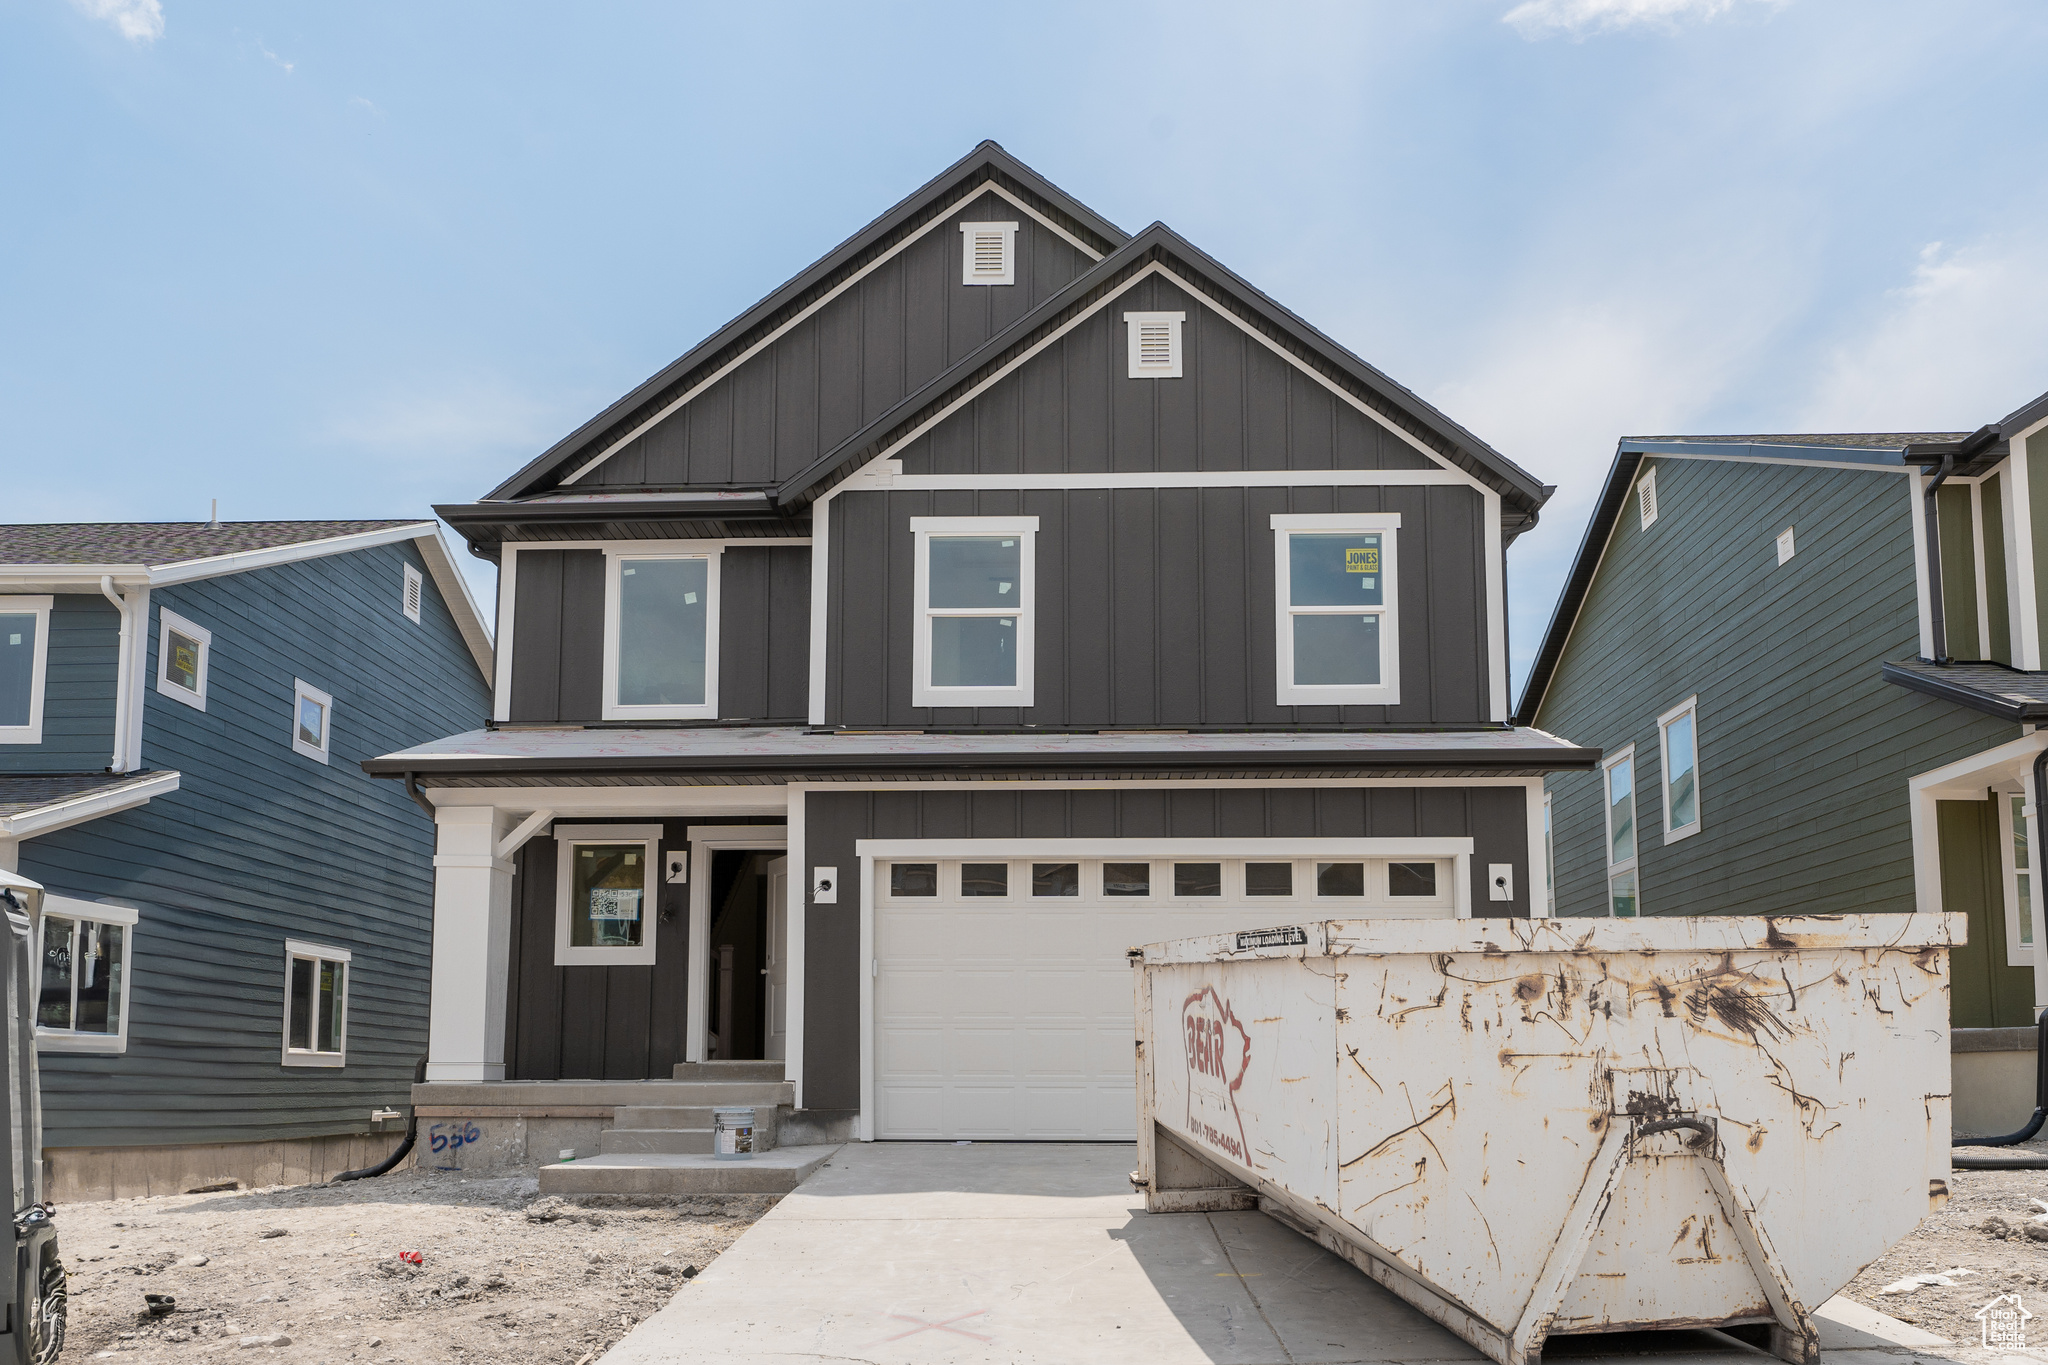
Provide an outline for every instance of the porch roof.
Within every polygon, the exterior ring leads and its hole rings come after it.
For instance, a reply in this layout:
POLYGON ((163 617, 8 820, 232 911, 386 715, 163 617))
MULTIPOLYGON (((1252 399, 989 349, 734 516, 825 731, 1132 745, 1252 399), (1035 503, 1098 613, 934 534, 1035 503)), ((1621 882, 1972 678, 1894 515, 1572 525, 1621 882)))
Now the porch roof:
POLYGON ((1963 662, 1939 665, 1918 659, 1881 662, 1881 675, 1888 682, 2010 720, 2034 723, 2048 717, 2048 674, 2023 672, 1997 663, 1963 662))
POLYGON ((102 772, 58 774, 0 774, 0 837, 30 837, 148 803, 153 797, 177 790, 181 775, 173 770, 118 774, 102 772))
POLYGON ((600 781, 643 780, 786 781, 1012 774, 1064 778, 1149 774, 1249 776, 1528 775, 1596 765, 1601 754, 1532 728, 1411 731, 991 733, 855 732, 768 727, 708 727, 659 729, 542 728, 471 731, 364 762, 363 770, 377 776, 413 776, 427 784, 496 785, 521 778, 559 782, 579 776, 600 781))

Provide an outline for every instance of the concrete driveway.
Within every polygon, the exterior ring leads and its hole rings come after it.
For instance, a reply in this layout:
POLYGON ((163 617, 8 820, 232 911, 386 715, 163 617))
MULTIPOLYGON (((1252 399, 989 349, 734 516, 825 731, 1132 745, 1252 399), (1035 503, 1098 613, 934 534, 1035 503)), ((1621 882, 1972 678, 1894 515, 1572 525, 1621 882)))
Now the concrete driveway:
MULTIPOLYGON (((1476 1361, 1484 1358, 1335 1257, 1258 1213, 1147 1215, 1127 1183, 1135 1148, 1109 1144, 889 1144, 849 1144, 662 1309, 608 1352, 601 1365, 687 1365, 692 1362, 1029 1362, 1055 1365, 1102 1360, 1127 1365, 1333 1365, 1342 1362, 1476 1361)), ((1829 1365, 1904 1364, 1912 1355, 1874 1357, 1907 1346, 1837 1327, 1823 1345, 1849 1349, 1829 1365)), ((1769 1358, 1733 1349, 1707 1357, 1722 1365, 1759 1365, 1769 1358)))

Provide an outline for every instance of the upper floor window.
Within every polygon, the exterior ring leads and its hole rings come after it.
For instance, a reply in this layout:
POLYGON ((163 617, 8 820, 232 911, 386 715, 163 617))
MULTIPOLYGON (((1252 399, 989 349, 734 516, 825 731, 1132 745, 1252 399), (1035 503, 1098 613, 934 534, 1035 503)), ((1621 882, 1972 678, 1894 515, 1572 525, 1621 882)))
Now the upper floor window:
POLYGON ((206 709, 207 674, 210 661, 211 633, 207 630, 165 609, 160 612, 158 692, 202 711, 206 709))
POLYGON ((418 568, 406 563, 403 568, 402 601, 402 613, 415 624, 421 621, 423 590, 423 576, 418 568))
POLYGON ((967 285, 1012 285, 1015 281, 1014 241, 1018 226, 1017 222, 964 222, 959 225, 963 236, 963 283, 967 285))
POLYGON ((39 958, 41 966, 36 1022, 36 1043, 41 1051, 117 1053, 126 1049, 132 930, 139 917, 136 909, 52 895, 46 897, 40 927, 39 958))
POLYGON ((1693 696, 1658 718, 1664 789, 1665 844, 1700 832, 1701 820, 1697 745, 1697 698, 1693 696))
POLYGON ((1183 355, 1182 336, 1185 312, 1128 312, 1123 315, 1127 326, 1128 372, 1131 378, 1178 378, 1183 376, 1183 355))
POLYGON ((284 1066, 345 1066, 347 988, 352 959, 350 950, 287 940, 286 947, 286 994, 284 1066))
POLYGON ((1401 520, 1398 513, 1276 514, 1271 517, 1276 553, 1277 700, 1280 705, 1357 704, 1393 705, 1399 702, 1397 594, 1395 538, 1401 520))
POLYGON ((606 599, 603 719, 710 719, 716 717, 718 553, 710 547, 656 552, 608 551, 608 587, 606 599))
POLYGON ((323 764, 328 763, 331 745, 332 699, 330 695, 301 680, 295 679, 292 730, 292 748, 299 753, 323 764))
POLYGON ((1037 517, 911 518, 915 538, 914 599, 917 617, 913 642, 913 706, 1033 706, 1034 546, 1037 517))
POLYGON ((1637 917, 1639 908, 1632 744, 1604 760, 1602 772, 1605 795, 1609 906, 1610 914, 1615 917, 1637 917))
POLYGON ((41 743, 47 663, 49 617, 53 600, 50 596, 0 596, 0 744, 37 744, 41 743))

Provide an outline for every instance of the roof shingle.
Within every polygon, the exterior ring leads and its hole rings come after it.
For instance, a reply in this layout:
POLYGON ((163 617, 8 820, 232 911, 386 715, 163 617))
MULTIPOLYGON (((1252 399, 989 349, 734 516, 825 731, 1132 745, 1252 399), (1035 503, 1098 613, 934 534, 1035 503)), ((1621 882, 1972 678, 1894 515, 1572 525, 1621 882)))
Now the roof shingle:
POLYGON ((169 565, 237 553, 281 548, 417 524, 425 518, 401 519, 231 522, 71 523, 0 525, 0 565, 169 565))

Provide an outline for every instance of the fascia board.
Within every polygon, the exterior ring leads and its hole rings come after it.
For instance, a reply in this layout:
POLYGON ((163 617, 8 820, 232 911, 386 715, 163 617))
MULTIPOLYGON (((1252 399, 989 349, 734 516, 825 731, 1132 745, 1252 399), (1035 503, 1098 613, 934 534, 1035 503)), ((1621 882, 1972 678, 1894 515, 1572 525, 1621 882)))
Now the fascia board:
POLYGON ((15 838, 27 838, 56 831, 110 814, 140 806, 159 796, 178 790, 181 775, 175 771, 152 775, 146 780, 106 790, 84 794, 33 809, 11 817, 0 817, 0 834, 15 838))
POLYGON ((510 499, 529 491, 532 484, 590 443, 598 435, 647 402, 652 395, 682 379, 852 265, 857 258, 970 177, 991 168, 1012 179, 1096 236, 1111 251, 1128 239, 1126 234, 992 142, 984 142, 962 158, 692 349, 570 433, 485 496, 487 500, 510 499))
POLYGON ((337 555, 434 534, 436 525, 433 521, 423 521, 362 533, 252 551, 241 552, 151 567, 146 581, 153 587, 201 580, 256 569, 337 555))
POLYGON ((495 653, 490 627, 467 582, 435 527, 432 531, 415 537, 414 541, 444 600, 449 606, 465 642, 487 682, 495 678, 495 653))
POLYGON ((1724 443, 1628 439, 1621 442, 1617 448, 1635 453, 1678 458, 1737 461, 1816 467, 1865 469, 1881 472, 1917 472, 1904 460, 1902 447, 1857 447, 1805 446, 1771 443, 1724 443))

